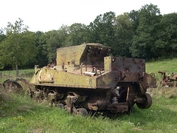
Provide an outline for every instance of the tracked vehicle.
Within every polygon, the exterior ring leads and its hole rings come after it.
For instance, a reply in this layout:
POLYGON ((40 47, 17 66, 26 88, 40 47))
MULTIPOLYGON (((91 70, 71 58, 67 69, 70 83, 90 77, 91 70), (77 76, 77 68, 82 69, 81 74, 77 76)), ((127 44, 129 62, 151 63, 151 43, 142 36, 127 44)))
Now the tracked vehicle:
POLYGON ((86 43, 80 45, 68 47, 58 48, 57 51, 56 64, 50 64, 47 66, 41 68, 35 67, 35 72, 31 80, 30 79, 30 84, 35 85, 35 90, 33 93, 33 97, 38 101, 47 101, 51 104, 65 109, 69 112, 76 114, 80 114, 85 115, 90 111, 116 113, 120 113, 129 112, 135 103, 140 109, 145 109, 150 107, 152 103, 151 96, 145 90, 150 86, 155 85, 155 78, 145 72, 145 59, 140 59, 119 57, 109 56, 111 48, 97 43, 86 43))

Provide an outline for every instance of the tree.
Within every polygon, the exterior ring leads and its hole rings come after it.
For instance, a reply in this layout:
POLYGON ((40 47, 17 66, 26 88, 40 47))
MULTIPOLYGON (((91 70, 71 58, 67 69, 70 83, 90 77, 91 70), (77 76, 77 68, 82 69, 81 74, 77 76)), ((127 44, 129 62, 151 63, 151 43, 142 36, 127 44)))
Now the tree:
POLYGON ((92 38, 92 42, 94 42, 101 43, 105 45, 110 46, 114 43, 114 25, 115 17, 115 13, 110 11, 111 12, 107 12, 102 15, 103 14, 98 15, 94 21, 90 23, 89 28, 91 34, 90 38, 92 38))
POLYGON ((14 25, 9 22, 8 23, 6 30, 6 37, 0 44, 3 50, 2 53, 1 58, 3 63, 7 65, 8 64, 9 64, 14 68, 16 69, 16 76, 18 76, 18 66, 22 65, 26 63, 31 59, 32 60, 35 56, 36 52, 35 41, 35 37, 33 32, 29 32, 27 29, 29 28, 23 24, 23 20, 19 18, 20 19, 16 21, 14 25))
POLYGON ((157 54, 162 56, 165 57, 172 57, 172 58, 176 55, 177 51, 177 22, 176 24, 177 20, 177 13, 169 13, 171 14, 167 14, 162 17, 160 24, 161 24, 161 28, 159 30, 159 38, 156 42, 156 47, 158 48, 157 52, 158 50, 157 54))
POLYGON ((78 23, 76 23, 72 24, 70 27, 69 25, 68 31, 68 35, 66 40, 66 44, 67 46, 78 45, 82 43, 87 42, 87 29, 86 25, 78 23))
POLYGON ((47 52, 48 62, 54 62, 56 57, 56 50, 59 46, 60 48, 60 42, 59 38, 58 31, 54 30, 53 31, 49 31, 48 33, 49 37, 47 41, 46 40, 47 46, 47 50, 48 54, 47 52))
POLYGON ((3 29, 0 29, 0 42, 4 40, 6 36, 5 35, 3 32, 3 29))
POLYGON ((117 16, 115 20, 114 30, 115 32, 115 42, 113 46, 111 47, 114 49, 113 54, 117 56, 123 56, 130 57, 130 53, 129 48, 131 46, 131 42, 133 35, 133 29, 132 24, 133 24, 131 20, 130 19, 129 13, 124 13, 124 14, 117 16))
MULTIPOLYGON (((3 49, 1 45, 0 46, 0 69, 3 69, 4 68, 3 59, 2 52, 3 54, 3 49)), ((0 29, 0 45, 1 43, 5 38, 6 36, 4 34, 2 29, 0 29)))
POLYGON ((62 25, 59 30, 55 30, 49 31, 46 33, 44 33, 46 34, 42 37, 46 39, 46 43, 45 46, 47 53, 47 58, 49 63, 54 62, 55 62, 56 56, 56 50, 57 48, 67 46, 66 39, 67 41, 68 33, 68 27, 63 25, 62 25))
POLYGON ((41 32, 42 31, 37 31, 35 34, 35 45, 37 49, 37 51, 35 59, 32 63, 34 62, 34 64, 41 66, 42 66, 46 65, 48 61, 47 56, 47 52, 46 43, 47 39, 46 38, 45 33, 41 32))
POLYGON ((130 13, 131 19, 134 23, 133 25, 134 31, 134 35, 132 40, 132 44, 130 48, 131 53, 133 57, 137 57, 149 59, 155 56, 156 49, 155 45, 155 41, 158 40, 158 35, 159 27, 162 15, 160 14, 160 10, 155 5, 151 4, 150 5, 146 5, 141 8, 138 12, 134 11, 133 11, 130 13))

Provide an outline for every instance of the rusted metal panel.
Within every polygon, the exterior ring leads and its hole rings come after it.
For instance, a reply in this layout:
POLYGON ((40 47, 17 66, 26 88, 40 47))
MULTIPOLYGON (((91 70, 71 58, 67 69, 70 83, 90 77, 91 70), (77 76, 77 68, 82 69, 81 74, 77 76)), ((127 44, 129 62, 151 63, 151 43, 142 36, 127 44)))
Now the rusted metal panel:
POLYGON ((130 58, 118 57, 112 57, 112 70, 115 70, 125 72, 133 72, 131 73, 137 72, 135 73, 140 72, 145 72, 145 60, 141 59, 130 58))

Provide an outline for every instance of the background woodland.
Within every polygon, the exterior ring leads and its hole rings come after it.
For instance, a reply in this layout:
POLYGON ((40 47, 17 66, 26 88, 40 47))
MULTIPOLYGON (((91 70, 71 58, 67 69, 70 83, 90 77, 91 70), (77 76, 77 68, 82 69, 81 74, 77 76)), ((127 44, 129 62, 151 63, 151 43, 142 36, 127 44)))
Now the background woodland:
POLYGON ((35 32, 29 31, 27 26, 24 24, 22 19, 20 18, 13 24, 8 21, 7 27, 0 29, 0 69, 4 70, 23 68, 31 68, 36 64, 41 67, 51 62, 55 61, 56 51, 57 48, 62 47, 82 44, 83 43, 100 43, 104 45, 112 47, 111 54, 115 56, 143 58, 150 61, 173 58, 177 58, 177 13, 173 13, 162 15, 159 8, 155 5, 151 4, 142 6, 139 10, 133 10, 129 12, 116 16, 114 12, 110 11, 100 15, 96 16, 95 20, 88 25, 83 24, 79 23, 75 23, 69 26, 63 24, 59 29, 46 32, 39 31, 35 32))

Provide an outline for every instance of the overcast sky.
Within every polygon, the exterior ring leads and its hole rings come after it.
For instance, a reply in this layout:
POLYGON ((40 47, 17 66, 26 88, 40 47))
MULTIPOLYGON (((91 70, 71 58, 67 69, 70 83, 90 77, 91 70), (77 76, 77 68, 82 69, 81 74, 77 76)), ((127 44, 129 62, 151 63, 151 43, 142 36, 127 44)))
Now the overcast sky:
POLYGON ((94 20, 99 14, 103 14, 107 12, 112 11, 116 13, 116 16, 122 14, 126 12, 130 12, 132 10, 138 10, 143 6, 146 4, 150 4, 157 5, 161 12, 161 14, 166 14, 170 13, 177 12, 177 1, 175 0, 120 0, 65 0, 1 0, 0 5, 0 28, 8 27, 7 26, 7 22, 11 22, 13 25, 17 19, 20 18, 23 20, 25 25, 29 26, 29 30, 32 31, 43 31, 43 32, 51 30, 58 30, 62 25, 67 25, 69 26, 74 23, 80 23, 88 25, 89 23, 94 21, 94 20))

